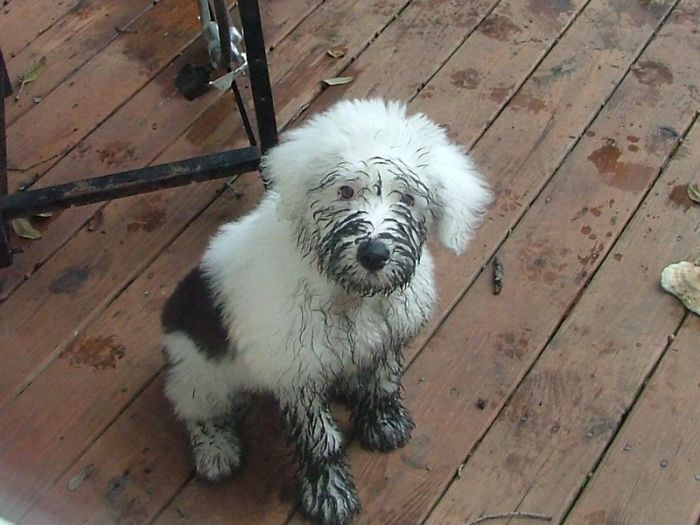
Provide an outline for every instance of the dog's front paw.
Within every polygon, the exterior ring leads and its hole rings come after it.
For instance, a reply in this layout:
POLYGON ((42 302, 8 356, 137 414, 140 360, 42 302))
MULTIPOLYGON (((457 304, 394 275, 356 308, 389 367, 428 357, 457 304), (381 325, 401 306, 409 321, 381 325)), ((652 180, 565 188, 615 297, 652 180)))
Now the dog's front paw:
POLYGON ((361 507, 354 484, 343 461, 335 463, 319 466, 301 478, 301 505, 306 516, 317 523, 324 525, 344 525, 350 522, 355 515, 360 511, 361 507))
POLYGON ((385 401, 369 409, 358 411, 355 419, 361 445, 366 449, 386 452, 405 446, 410 439, 412 431, 415 425, 408 411, 396 397, 385 401))
POLYGON ((206 423, 190 430, 190 440, 196 468, 196 474, 203 479, 214 482, 222 480, 230 476, 241 465, 241 449, 238 437, 233 429, 206 423))

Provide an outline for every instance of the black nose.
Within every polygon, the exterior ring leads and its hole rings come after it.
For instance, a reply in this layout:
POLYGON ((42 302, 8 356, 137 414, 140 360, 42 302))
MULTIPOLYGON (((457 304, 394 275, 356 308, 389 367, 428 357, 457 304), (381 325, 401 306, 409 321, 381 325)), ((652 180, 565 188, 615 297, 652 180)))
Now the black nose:
POLYGON ((389 258, 390 254, 389 250, 385 244, 378 240, 365 240, 359 244, 358 249, 357 256, 360 263, 364 268, 370 271, 375 272, 383 268, 389 258))

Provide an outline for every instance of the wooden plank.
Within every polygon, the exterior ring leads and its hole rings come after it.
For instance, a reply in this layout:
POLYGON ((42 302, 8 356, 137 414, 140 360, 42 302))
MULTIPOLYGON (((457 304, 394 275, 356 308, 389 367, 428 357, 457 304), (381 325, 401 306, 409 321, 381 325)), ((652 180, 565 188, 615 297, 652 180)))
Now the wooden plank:
POLYGON ((595 472, 583 495, 564 523, 571 524, 627 524, 644 525, 697 523, 700 518, 700 469, 696 461, 700 456, 700 398, 698 394, 698 378, 700 374, 700 354, 697 350, 697 342, 700 337, 700 318, 690 315, 685 321, 647 386, 622 427, 603 462, 595 472))
MULTIPOLYGON (((45 98, 57 86, 63 82, 99 52, 111 41, 120 36, 115 27, 127 29, 134 19, 154 5, 152 0, 139 0, 126 3, 115 0, 90 0, 81 2, 46 31, 33 40, 31 44, 15 54, 8 62, 8 70, 13 78, 30 69, 34 63, 43 57, 46 61, 45 70, 37 80, 24 88, 19 100, 8 101, 6 126, 9 126, 35 105, 34 97, 45 98)), ((88 95, 92 90, 91 86, 87 85, 81 87, 88 95)))
MULTIPOLYGON (((565 303, 577 297, 561 290, 562 281, 582 283, 583 271, 591 272, 607 251, 613 253, 563 326, 471 456, 428 522, 433 523, 463 523, 483 515, 518 510, 549 514, 560 520, 620 421, 638 389, 681 319, 682 307, 658 289, 658 275, 668 261, 687 257, 695 247, 697 216, 684 214, 669 198, 673 187, 692 177, 698 158, 696 153, 682 169, 684 153, 671 165, 682 170, 665 173, 617 245, 610 249, 615 233, 635 206, 629 195, 644 191, 625 185, 609 186, 625 179, 600 184, 595 152, 614 143, 625 146, 624 161, 637 166, 627 177, 641 176, 647 167, 660 165, 661 122, 681 131, 684 119, 693 118, 695 100, 682 94, 700 82, 700 69, 689 65, 698 45, 692 35, 691 13, 697 6, 680 6, 591 128, 596 135, 583 140, 577 152, 561 167, 560 173, 499 252, 516 289, 500 299, 508 300, 508 313, 484 329, 511 334, 515 345, 505 345, 499 336, 496 351, 509 351, 515 360, 525 359, 536 339, 544 343, 549 332, 533 322, 542 310, 558 304, 562 314, 568 309, 565 303), (645 68, 652 64, 673 73, 673 85, 646 84, 645 68), (680 103, 677 115, 668 115, 666 99, 680 103), (513 323, 510 310, 529 310, 513 323), (540 295, 542 286, 550 293, 540 295), (600 188, 588 188, 597 182, 600 188)), ((480 397, 498 405, 502 400, 498 385, 467 386, 468 400, 480 397)), ((480 374, 493 374, 502 385, 505 362, 480 374)), ((481 436, 471 430, 473 437, 461 451, 462 460, 481 436)), ((475 372, 464 375, 462 381, 478 380, 475 372)), ((451 471, 453 475, 461 461, 456 453, 451 471)), ((559 316, 550 315, 553 329, 559 316)))
MULTIPOLYGON (((86 173, 94 175, 139 167, 150 163, 221 95, 213 91, 194 101, 188 101, 176 91, 174 80, 180 69, 187 63, 204 64, 208 62, 205 46, 199 37, 194 43, 86 139, 71 153, 61 160, 45 174, 42 184, 47 185, 62 183, 84 177, 86 173)), ((15 256, 12 267, 0 270, 0 302, 4 301, 24 280, 30 276, 61 246, 102 207, 94 206, 55 214, 50 220, 40 221, 36 226, 45 236, 40 242, 13 239, 15 245, 24 249, 23 253, 15 256)), ((289 1, 276 0, 263 3, 262 12, 267 41, 273 46, 277 45, 295 26, 317 7, 321 0, 297 0, 289 1)), ((218 116, 218 121, 228 116, 235 122, 239 116, 230 109, 218 116)))
MULTIPOLYGON (((471 115, 475 112, 483 119, 494 118, 474 109, 483 99, 464 104, 454 98, 447 77, 440 75, 433 81, 437 86, 432 97, 418 100, 414 108, 428 113, 448 128, 450 135, 459 143, 471 145, 471 155, 476 164, 487 174, 496 194, 496 202, 464 255, 455 263, 451 254, 439 250, 435 255, 440 290, 451 290, 438 296, 438 315, 425 331, 416 338, 412 347, 420 348, 452 309, 482 267, 491 258, 494 249, 517 223, 524 212, 577 142, 625 72, 647 43, 649 37, 674 2, 643 4, 632 2, 596 2, 588 4, 582 16, 565 34, 482 137, 470 128, 471 115), (613 31, 610 20, 618 24, 613 31)), ((480 94, 499 100, 505 84, 495 81, 492 88, 487 82, 480 94)), ((454 60, 468 68, 474 59, 472 55, 455 55, 454 60)), ((557 11, 542 9, 538 15, 550 19, 557 11)), ((558 8, 567 9, 569 4, 561 3, 558 8)), ((486 37, 490 38, 491 29, 486 29, 486 37)), ((456 70, 460 67, 447 65, 456 70)))
POLYGON ((132 25, 133 33, 126 34, 110 43, 107 47, 72 76, 70 80, 50 93, 42 103, 34 106, 23 116, 8 128, 8 165, 25 171, 9 173, 10 192, 42 175, 126 100, 138 91, 173 59, 175 55, 196 37, 199 30, 196 2, 180 0, 162 0, 132 25), (41 163, 34 168, 26 169, 37 163, 41 163))
MULTIPOLYGON (((285 518, 289 511, 289 501, 285 501, 282 506, 264 502, 265 504, 251 506, 245 504, 251 500, 247 490, 234 490, 233 496, 229 488, 223 488, 213 491, 206 491, 207 497, 213 499, 205 505, 208 509, 227 508, 223 506, 217 506, 214 500, 220 501, 224 498, 237 509, 244 509, 243 512, 251 512, 246 509, 252 509, 251 513, 244 516, 238 511, 237 520, 257 520, 262 519, 260 513, 264 511, 266 517, 264 521, 279 521, 285 518)), ((250 487, 257 493, 257 489, 265 479, 279 479, 281 475, 273 469, 279 468, 278 454, 274 455, 271 461, 269 453, 263 456, 256 450, 251 450, 251 456, 247 458, 250 462, 246 472, 251 473, 246 476, 247 482, 241 486, 250 487), (259 464, 266 458, 267 463, 259 464)), ((40 518, 37 517, 47 513, 52 519, 56 519, 56 513, 49 510, 53 507, 60 508, 64 505, 63 500, 66 496, 65 483, 60 482, 52 488, 48 496, 39 503, 38 507, 28 515, 29 523, 40 518)), ((180 520, 181 514, 193 514, 193 519, 198 519, 196 508, 201 506, 200 496, 191 497, 197 493, 192 491, 188 493, 191 498, 186 497, 179 500, 177 507, 172 509, 180 520)), ((173 449, 171 461, 182 463, 186 456, 183 450, 173 449)), ((284 450, 281 433, 275 433, 277 440, 272 440, 274 449, 284 450)), ((400 17, 415 16, 422 13, 423 5, 420 10, 410 7, 400 17)), ((282 467, 286 467, 286 472, 283 478, 289 480, 288 484, 292 485, 293 481, 290 477, 289 461, 282 461, 282 467)), ((365 79, 359 78, 355 84, 360 90, 362 86, 373 80, 370 74, 365 79)), ((180 479, 175 475, 170 481, 170 485, 174 491, 179 487, 180 479)), ((123 464, 114 468, 118 470, 112 469, 112 474, 116 476, 127 467, 123 464)), ((459 27, 454 27, 451 34, 453 41, 461 31, 459 27)), ((105 433, 105 443, 110 443, 112 438, 112 431, 105 433)), ((100 508, 104 505, 101 499, 96 499, 91 504, 100 508)), ((265 490, 265 497, 277 499, 277 492, 269 493, 265 490)), ((422 71, 414 68, 408 78, 413 78, 422 71)), ((96 461, 82 458, 78 464, 83 464, 96 461)), ((439 32, 436 38, 444 37, 445 31, 439 32)), ((142 428, 138 429, 134 428, 136 432, 149 431, 142 428)), ((161 482, 156 489, 161 489, 166 485, 161 482)), ((106 445, 100 450, 110 450, 110 446, 106 445)), ((210 522, 213 518, 210 512, 207 518, 210 522)), ((85 502, 81 501, 81 507, 86 509, 85 502)), ((443 52, 446 56, 450 50, 446 48, 443 52)), ((241 487, 240 480, 235 483, 237 487, 241 487)), ((379 67, 382 62, 378 62, 375 67, 379 67)), ((180 206, 181 209, 187 209, 187 206, 180 206)), ((432 51, 428 49, 424 52, 428 53, 432 51)), ((431 62, 430 67, 436 67, 431 62)), ((414 55, 418 59, 421 55, 414 55)), ((119 435, 114 437, 119 440, 119 435)), ((455 9, 452 5, 449 9, 455 9)), ((402 86, 405 83, 397 83, 402 86)), ((285 491, 291 493, 291 489, 285 491)), ((161 458, 161 461, 168 461, 161 458)), ((218 517, 223 518, 224 514, 218 517)), ((391 28, 386 31, 391 32, 391 28)), ((436 19, 435 23, 440 22, 436 19)), ((447 16, 446 12, 443 16, 447 16)))
MULTIPOLYGON (((91 0, 82 2, 49 29, 38 36, 31 45, 18 52, 8 63, 9 70, 17 74, 27 70, 37 59, 46 57, 47 68, 39 79, 25 88, 23 97, 17 102, 12 102, 7 109, 7 125, 14 122, 34 105, 33 96, 44 97, 86 63, 121 33, 136 31, 133 27, 136 18, 156 3, 151 0, 125 3, 116 1, 91 0)), ((270 47, 274 47, 285 34, 275 35, 275 27, 285 27, 288 32, 309 12, 309 1, 297 2, 286 10, 280 8, 281 0, 273 0, 263 3, 260 7, 266 34, 270 47)), ((203 52, 196 63, 205 65, 209 63, 208 55, 203 52)), ((198 38, 194 46, 203 47, 202 40, 198 38)), ((88 85, 83 87, 89 92, 93 89, 88 85)), ((128 34, 122 34, 121 38, 128 38, 128 34)), ((311 9, 319 3, 312 2, 311 9)))
MULTIPOLYGON (((167 523, 169 519, 175 518, 175 509, 180 502, 184 501, 195 502, 207 497, 205 490, 193 486, 187 488, 179 498, 174 501, 163 516, 163 523, 167 523)), ((390 521, 395 519, 400 522, 402 518, 397 518, 394 516, 388 517, 384 515, 378 516, 369 514, 368 521, 376 520, 380 522, 386 521, 390 521)), ((589 27, 584 26, 578 35, 585 35, 588 39, 591 32, 589 27)), ((202 519, 202 514, 198 513, 192 517, 188 515, 192 522, 196 522, 198 519, 202 519)), ((413 490, 409 489, 407 491, 414 495, 421 492, 413 487, 413 490)), ((608 13, 602 12, 597 15, 603 19, 610 15, 608 13)), ((397 477, 401 479, 406 479, 406 472, 402 472, 397 477)), ((635 6, 630 6, 633 13, 637 11, 635 6)), ((456 272, 462 269, 457 267, 456 272)), ((383 496, 378 494, 377 499, 383 496)), ((446 271, 444 266, 441 271, 446 271)), ((576 46, 581 44, 574 42, 576 46)), ((373 486, 370 490, 377 488, 373 486)), ((579 83, 581 79, 576 79, 579 83)), ((363 464, 361 468, 367 466, 363 464)), ((241 483, 245 483, 245 478, 241 483)), ((357 476, 357 467, 355 471, 357 476)), ((649 32, 653 29, 650 27, 649 32)), ((441 273, 440 279, 443 278, 441 273)), ((401 503, 406 505, 406 502, 401 503)))
MULTIPOLYGON (((110 320, 109 326, 97 326, 79 336, 44 373, 45 380, 35 382, 0 413, 0 418, 9 423, 0 425, 3 454, 0 460, 3 476, 0 486, 0 504, 6 517, 11 520, 18 520, 28 509, 100 434, 99 430, 114 419, 132 398, 148 384, 162 366, 158 317, 163 303, 175 284, 186 272, 188 267, 182 265, 182 250, 202 251, 212 230, 203 221, 189 229, 192 233, 163 254, 161 263, 139 278, 123 295, 120 303, 114 303, 104 313, 104 321, 110 320), (53 405, 59 411, 47 410, 40 398, 53 405)), ((222 206, 211 210, 211 222, 219 223, 229 218, 234 210, 241 212, 251 208, 257 200, 255 192, 238 199, 230 193, 222 202, 222 206)), ((257 177, 249 173, 241 184, 242 191, 257 184, 257 177)))
POLYGON ((181 467, 184 471, 162 468, 161 457, 169 447, 182 448, 187 446, 187 436, 172 418, 153 418, 153 409, 166 413, 171 410, 162 394, 163 383, 159 380, 150 384, 135 403, 131 405, 111 427, 112 432, 96 441, 93 448, 106 453, 98 459, 88 454, 63 477, 58 481, 62 492, 62 499, 53 501, 53 507, 36 506, 20 523, 53 525, 64 524, 146 523, 145 517, 154 512, 161 498, 158 492, 161 486, 168 486, 168 480, 172 477, 178 478, 189 475, 189 465, 182 463, 181 467), (140 434, 138 428, 147 426, 152 430, 146 434, 140 434), (131 465, 128 469, 118 469, 121 464, 131 465), (97 509, 94 504, 96 500, 103 503, 97 509))
MULTIPOLYGON (((17 401, 24 404, 23 398, 39 396, 28 404, 36 407, 36 400, 45 398, 54 387, 66 391, 78 389, 74 402, 100 388, 102 407, 90 401, 69 411, 65 402, 60 403, 61 419, 53 430, 48 430, 46 419, 31 431, 33 445, 25 441, 25 446, 32 449, 45 433, 51 452, 50 462, 65 454, 71 465, 83 448, 69 444, 72 439, 88 445, 93 440, 84 438, 91 428, 109 423, 106 407, 115 415, 161 368, 159 314, 163 302, 190 267, 184 260, 194 261, 219 224, 251 209, 260 199, 260 187, 257 174, 246 174, 236 185, 244 196, 238 199, 230 191, 220 198, 150 267, 103 314, 98 322, 81 336, 80 341, 97 340, 108 332, 114 332, 125 352, 112 369, 91 370, 91 366, 75 367, 65 357, 56 361, 17 401), (55 438, 57 430, 64 439, 57 443, 55 438), (43 392, 33 391, 41 383, 43 392), (67 382, 62 388, 56 382, 67 382)), ((113 504, 104 497, 111 487, 110 481, 126 472, 143 472, 140 452, 146 446, 156 454, 160 475, 136 475, 128 484, 128 494, 139 495, 138 506, 142 522, 148 522, 191 476, 191 463, 187 454, 186 441, 177 441, 165 447, 158 429, 171 427, 179 437, 181 432, 161 394, 162 386, 158 378, 137 400, 83 456, 55 483, 50 476, 46 489, 33 489, 34 494, 46 494, 20 523, 74 523, 78 516, 90 523, 103 523, 108 517, 117 521, 131 514, 128 497, 120 497, 118 505, 113 504), (68 483, 89 463, 99 477, 87 490, 68 491, 68 483), (148 420, 132 420, 131 412, 150 414, 148 420), (142 441, 133 443, 133 432, 140 433, 142 441)), ((264 473, 272 472, 284 479, 291 479, 292 464, 276 422, 275 414, 268 409, 254 426, 246 426, 246 441, 256 451, 247 456, 246 471, 255 481, 247 490, 238 490, 232 495, 224 484, 213 492, 220 498, 233 498, 243 509, 237 517, 259 521, 254 507, 245 506, 251 500, 272 511, 267 517, 278 515, 280 523, 287 517, 288 510, 274 505, 279 493, 271 491, 259 492, 259 487, 264 486, 264 473), (278 437, 258 447, 268 434, 278 437)), ((7 482, 0 484, 0 500, 7 509, 6 497, 17 498, 17 490, 7 482)), ((4 467, 4 472, 15 472, 16 467, 4 467)), ((272 476, 268 482, 275 483, 281 478, 272 476)), ((189 512, 185 503, 179 512, 189 512)))
MULTIPOLYGON (((674 188, 692 180, 700 152, 689 153, 684 145, 610 253, 581 300, 493 426, 473 453, 431 517, 430 523, 463 523, 481 515, 518 509, 539 512, 561 518, 606 444, 614 433, 637 390, 667 343, 667 337, 674 331, 683 315, 682 306, 658 289, 658 275, 669 261, 687 258, 695 247, 697 217, 684 212, 670 198, 674 188)), ((700 139, 700 129, 696 126, 688 142, 700 139)))
MULTIPOLYGON (((630 55, 639 44, 639 41, 637 41, 635 46, 630 45, 634 43, 634 39, 632 42, 628 41, 624 42, 624 45, 633 47, 628 52, 630 55)), ((600 79, 601 78, 594 75, 588 75, 585 77, 591 79, 591 81, 596 81, 600 79)), ((617 56, 622 56, 624 59, 624 52, 617 56)), ((579 78, 577 83, 581 84, 581 80, 579 78)), ((606 56, 602 58, 604 58, 607 60, 609 57, 606 56)), ((607 71, 612 71, 615 69, 613 68, 612 68, 607 71)), ((183 259, 180 259, 178 262, 180 264, 183 259)), ((196 137, 198 135, 192 135, 192 137, 196 137)), ((196 256, 192 255, 191 257, 192 259, 196 256)), ((457 269, 456 271, 461 271, 461 269, 457 269)), ((547 121, 545 120, 543 124, 544 125, 547 121)), ((651 31, 651 28, 649 28, 649 31, 651 31)), ((578 124, 582 126, 584 124, 578 124)), ((536 134, 534 138, 537 138, 536 134)), ((525 151, 530 151, 526 149, 525 151)), ((629 59, 629 55, 627 58, 629 59)), ((185 257, 184 259, 188 258, 185 257)), ((564 99, 567 100, 569 99, 564 99)), ((547 145, 550 146, 552 145, 547 145)), ((562 154, 563 156, 563 151, 562 154)), ((522 163, 522 158, 521 161, 522 163)))
MULTIPOLYGON (((20 356, 0 358, 9 360, 7 369, 0 366, 0 405, 20 389, 55 356, 60 330, 67 337, 98 312, 101 304, 110 299, 122 283, 133 279, 134 272, 148 264, 200 209, 208 204, 220 183, 211 183, 180 191, 160 192, 155 196, 113 203, 102 213, 100 231, 106 231, 102 236, 85 228, 74 241, 79 248, 67 247, 44 267, 17 293, 0 305, 0 311, 8 314, 0 317, 0 333, 10 345, 13 341, 29 350, 20 356), (74 282, 73 289, 65 291, 73 298, 73 308, 59 318, 56 313, 66 294, 46 293, 56 289, 56 280, 74 282), (110 239, 112 254, 109 260, 101 259, 99 269, 92 254, 101 253, 105 238, 110 239), (70 279, 77 271, 84 279, 70 279), (149 228, 138 227, 150 219, 149 228), (75 293, 79 288, 86 293, 75 293)), ((305 92, 308 101, 321 89, 317 79, 336 74, 352 57, 352 50, 373 34, 353 32, 352 36, 334 35, 331 41, 323 35, 317 40, 306 38, 301 43, 281 44, 274 49, 271 63, 273 80, 282 77, 277 104, 281 123, 290 120, 298 108, 297 102, 287 102, 284 93, 305 92), (341 62, 327 56, 326 51, 336 39, 343 39, 349 55, 341 62), (286 71, 295 60, 303 61, 293 76, 286 71), (306 91, 299 89, 306 81, 306 91), (312 65, 308 56, 316 57, 312 65)), ((108 122, 104 135, 99 135, 101 142, 84 148, 86 153, 71 154, 71 161, 61 167, 55 177, 60 180, 71 177, 77 165, 96 165, 104 158, 104 150, 116 142, 114 135, 122 134, 124 144, 121 148, 133 149, 132 155, 115 155, 121 169, 141 161, 137 147, 156 148, 163 137, 159 132, 151 138, 150 120, 143 122, 140 136, 128 130, 143 107, 136 103, 112 125, 108 122)), ((230 98, 226 97, 206 111, 192 129, 158 158, 156 162, 164 162, 230 146, 231 130, 237 119, 234 114, 231 122, 221 119, 232 112, 230 98)), ((302 29, 311 34, 347 18, 347 13, 329 6, 316 14, 311 26, 302 29)), ((441 55, 446 58, 452 50, 446 44, 458 45, 464 29, 460 24, 451 26, 450 40, 439 17, 436 23, 436 37, 446 43, 441 55)), ((71 210, 48 222, 46 237, 57 235, 53 226, 59 220, 70 221, 74 231, 88 219, 88 210, 71 210)), ((436 63, 425 61, 425 69, 409 68, 407 83, 434 72, 436 63)), ((25 265, 21 264, 8 270, 18 283, 25 265)), ((157 105, 162 93, 159 87, 149 104, 157 105)), ((361 91, 366 86, 371 75, 356 83, 361 91)), ((409 16, 422 16, 422 9, 410 11, 409 16)), ((484 14, 492 4, 484 2, 480 8, 484 14)), ((375 69, 384 67, 382 62, 376 62, 375 69)), ((396 58, 409 59, 401 53, 396 58)), ((158 129, 171 127, 163 125, 159 123, 158 129)), ((461 9, 448 3, 451 9, 461 9)), ((403 92, 410 95, 410 88, 403 92)), ((167 115, 179 116, 174 112, 167 115)))
MULTIPOLYGON (((0 305, 0 310, 9 314, 0 316, 0 332, 9 344, 15 340, 28 351, 12 360, 5 354, 0 360, 7 360, 10 368, 2 369, 0 385, 0 404, 4 403, 34 377, 36 368, 40 370, 57 355, 57 332, 61 319, 56 313, 68 294, 72 300, 72 309, 65 312, 64 337, 70 337, 80 326, 80 321, 94 317, 96 307, 111 299, 116 291, 113 281, 126 282, 133 279, 135 270, 142 269, 212 198, 221 183, 209 183, 190 188, 159 193, 136 200, 119 201, 103 213, 100 231, 105 231, 104 236, 84 229, 78 242, 79 250, 68 248, 64 252, 67 256, 51 262, 31 282, 32 286, 0 305), (95 259, 96 254, 103 254, 104 238, 109 238, 119 253, 95 259), (52 307, 44 301, 47 295, 52 298, 52 307), (37 330, 37 326, 44 326, 50 330, 37 330)), ((327 35, 320 33, 319 38, 281 44, 272 52, 281 58, 276 62, 285 73, 295 60, 301 62, 294 76, 287 73, 286 81, 298 89, 303 78, 310 87, 309 98, 321 87, 316 80, 343 67, 325 54, 331 44, 327 35), (317 71, 316 75, 309 77, 309 71, 317 71)), ((230 97, 226 97, 205 112, 194 127, 155 161, 163 162, 231 146, 231 126, 223 117, 232 114, 230 97), (215 125, 219 135, 213 137, 210 130, 215 125)), ((300 30, 310 34, 317 33, 352 16, 353 4, 339 9, 333 4, 322 6, 300 30)), ((376 27, 366 22, 373 16, 370 10, 367 20, 358 20, 359 27, 367 27, 367 32, 361 33, 347 26, 347 35, 337 32, 330 40, 344 39, 350 49, 361 48, 389 18, 376 21, 376 27)), ((286 113, 281 113, 282 120, 290 118, 297 106, 285 105, 278 96, 278 104, 286 113)), ((103 158, 103 151, 97 146, 91 154, 93 159, 103 158)), ((120 120, 122 132, 128 134, 129 120, 120 120)), ((81 210, 70 210, 63 214, 69 219, 81 210)), ((151 121, 145 121, 142 129, 147 135, 151 121)), ((78 214, 78 226, 88 218, 78 214)), ((366 11, 361 3, 354 12, 366 11)), ((124 116, 138 118, 132 111, 124 116)), ((157 140, 146 144, 157 147, 157 140)), ((279 75, 273 65, 274 79, 279 75)), ((345 63, 353 57, 350 52, 345 63)), ((81 160, 77 157, 73 167, 81 160)))
MULTIPOLYGON (((54 371, 41 376, 46 378, 46 383, 35 381, 2 412, 2 417, 22 419, 23 408, 17 411, 19 404, 29 402, 36 407, 35 402, 28 401, 36 395, 48 401, 52 396, 47 396, 47 389, 59 388, 63 394, 54 398, 58 403, 57 408, 74 414, 64 414, 66 418, 52 416, 49 421, 43 420, 41 425, 38 417, 30 430, 41 434, 34 443, 42 443, 41 455, 46 454, 41 460, 37 454, 14 453, 8 449, 7 461, 12 463, 13 467, 2 470, 15 472, 14 482, 8 478, 8 485, 4 487, 0 493, 0 500, 7 503, 2 506, 12 516, 22 513, 31 502, 41 496, 43 488, 69 465, 81 451, 81 447, 89 443, 91 439, 89 428, 93 429, 94 434, 98 434, 107 422, 118 414, 124 406, 124 402, 119 402, 119 394, 114 395, 113 400, 118 402, 110 408, 103 404, 95 405, 85 397, 89 383, 93 384, 94 389, 104 381, 89 374, 85 377, 78 378, 75 371, 71 374, 58 371, 66 366, 65 359, 54 363, 54 371), (51 446, 42 440, 54 433, 48 427, 54 425, 53 431, 61 432, 69 422, 77 425, 78 438, 76 442, 67 439, 58 443, 51 443, 51 446), (81 410, 82 401, 87 401, 94 411, 90 416, 83 414, 80 421, 75 420, 76 414, 73 409, 81 410), (56 380, 79 381, 80 385, 78 389, 67 386, 56 386, 56 380), (70 402, 66 401, 65 395, 72 396, 74 392, 78 396, 70 402), (19 466, 17 462, 29 461, 33 465, 19 466), (39 382, 45 385, 39 388, 39 382), (82 395, 76 393, 82 390, 82 395)), ((367 12, 362 5, 349 5, 346 12, 328 3, 314 13, 314 18, 304 29, 319 29, 327 30, 329 18, 337 23, 350 20, 359 20, 359 13, 367 12)), ((153 375, 155 369, 153 364, 154 355, 144 355, 146 363, 140 362, 135 368, 145 367, 145 375, 136 374, 134 370, 122 370, 124 365, 113 374, 127 374, 127 379, 130 383, 129 393, 138 389, 139 381, 143 382, 153 375)), ((369 23, 347 25, 347 41, 352 43, 369 41, 377 27, 369 23), (363 27, 367 32, 365 36, 357 31, 357 27, 363 27)), ((159 338, 158 330, 157 313, 151 317, 152 321, 149 329, 142 326, 137 330, 132 326, 125 329, 131 333, 139 333, 142 341, 144 337, 156 342, 159 338)), ((327 35, 318 40, 309 40, 308 45, 317 50, 316 56, 321 57, 317 62, 327 63, 325 54, 328 44, 327 35)), ((119 354, 119 350, 111 347, 111 339, 103 340, 98 334, 89 339, 83 334, 80 340, 68 348, 83 348, 74 346, 87 340, 91 349, 94 341, 107 345, 108 353, 113 351, 119 354)), ((310 64, 306 54, 299 54, 301 45, 294 41, 290 47, 294 53, 291 57, 298 57, 304 64, 310 64)), ((202 247, 196 243, 189 243, 187 247, 194 250, 188 260, 194 261, 197 254, 201 253, 202 247)), ((217 215, 208 226, 212 234, 216 224, 220 224, 223 219, 217 215)), ((168 283, 179 280, 179 273, 174 276, 164 273, 168 283)), ((108 247, 101 247, 99 253, 104 255, 106 260, 110 259, 108 247)), ((378 24, 391 20, 390 14, 384 13, 378 24)), ((172 262, 180 272, 183 259, 181 258, 172 262)), ((184 138, 191 141, 195 135, 191 132, 184 138)), ((17 443, 17 447, 29 446, 26 442, 23 444, 17 443)), ((201 230, 198 235, 206 239, 209 235, 202 235, 201 230)), ((317 65, 316 68, 323 72, 323 66, 317 65)), ((286 46, 282 44, 276 49, 281 50, 286 46)), ((3 428, 16 428, 11 424, 3 428)), ((397 3, 395 8, 400 9, 402 5, 397 3)), ((364 21, 370 20, 370 14, 368 14, 364 21)), ((300 75, 309 73, 302 69, 300 75)), ((113 382, 109 387, 118 388, 113 382)), ((7 443, 11 447, 11 437, 7 443)), ((155 362, 161 362, 158 356, 155 362)), ((132 319, 130 312, 127 319, 132 319)), ((343 35, 335 31, 335 35, 343 35)), ((159 305, 155 305, 156 313, 159 305)), ((342 4, 344 10, 347 4, 342 4)), ((115 384, 120 382, 115 378, 115 384)), ((137 344, 131 346, 138 348, 137 344)), ((220 123, 220 119, 214 122, 220 123)))
MULTIPOLYGON (((135 168, 151 161, 213 103, 218 95, 213 92, 190 103, 179 95, 173 83, 180 67, 189 61, 200 62, 206 59, 204 47, 196 45, 177 60, 102 126, 74 152, 60 162, 46 177, 47 183, 56 183, 74 179, 86 170, 97 172, 135 168)), ((18 336, 24 344, 33 348, 57 346, 56 333, 46 329, 57 321, 56 311, 62 309, 59 305, 80 288, 88 274, 113 289, 115 279, 98 270, 92 262, 74 259, 77 252, 69 250, 73 255, 46 274, 47 279, 37 278, 21 297, 0 307, 0 335, 9 344, 18 336), (58 303, 45 310, 43 299, 48 291, 58 303)), ((267 6, 265 19, 270 43, 274 44, 318 5, 307 0, 299 0, 292 2, 272 2, 267 6)), ((42 242, 25 242, 26 253, 18 256, 12 267, 0 272, 0 281, 4 281, 3 293, 7 294, 21 282, 37 261, 31 258, 32 250, 44 251, 51 248, 42 242)), ((145 224, 143 234, 156 230, 167 218, 160 212, 158 204, 161 195, 130 201, 140 209, 128 224, 145 224)), ((56 214, 50 219, 41 221, 39 226, 47 238, 58 241, 55 230, 66 223, 77 229, 89 219, 88 208, 94 211, 102 208, 95 206, 56 214)), ((109 299, 109 294, 99 295, 100 287, 90 287, 90 292, 79 295, 87 301, 84 310, 80 301, 73 302, 70 315, 73 325, 65 335, 79 328, 78 321, 103 301, 109 299)), ((87 228, 87 234, 94 237, 94 246, 86 246, 89 253, 100 253, 102 244, 115 233, 105 225, 105 213, 101 213, 87 228)), ((142 254, 126 245, 120 258, 125 275, 129 275, 130 268, 127 261, 131 259, 143 264, 142 254)), ((119 234, 132 238, 139 235, 126 226, 119 234)), ((231 109, 222 115, 236 122, 238 115, 231 109)), ((43 356, 35 354, 28 359, 38 366, 43 356)), ((12 385, 9 373, 0 383, 6 388, 12 385)))
POLYGON ((50 29, 54 24, 73 11, 78 10, 82 0, 63 0, 55 3, 52 9, 47 9, 45 3, 40 0, 31 0, 27 1, 14 1, 2 6, 2 15, 0 19, 0 32, 3 36, 2 48, 7 61, 31 43, 40 35, 50 29))

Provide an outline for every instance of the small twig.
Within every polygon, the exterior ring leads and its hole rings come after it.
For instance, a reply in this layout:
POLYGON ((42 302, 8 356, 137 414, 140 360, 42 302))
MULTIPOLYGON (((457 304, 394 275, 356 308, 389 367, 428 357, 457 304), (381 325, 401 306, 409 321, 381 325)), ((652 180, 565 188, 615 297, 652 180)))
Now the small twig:
POLYGON ((500 294, 503 284, 504 274, 504 270, 503 265, 498 256, 495 256, 492 261, 493 269, 493 275, 492 290, 494 295, 500 294))
POLYGON ((505 518, 518 518, 548 521, 552 521, 554 517, 541 514, 526 512, 515 511, 489 515, 484 515, 475 520, 464 525, 475 525, 490 520, 505 518))
POLYGON ((8 171, 25 172, 32 170, 32 169, 63 155, 65 152, 61 151, 45 159, 39 161, 29 166, 25 167, 16 167, 8 166, 7 169, 8 171))

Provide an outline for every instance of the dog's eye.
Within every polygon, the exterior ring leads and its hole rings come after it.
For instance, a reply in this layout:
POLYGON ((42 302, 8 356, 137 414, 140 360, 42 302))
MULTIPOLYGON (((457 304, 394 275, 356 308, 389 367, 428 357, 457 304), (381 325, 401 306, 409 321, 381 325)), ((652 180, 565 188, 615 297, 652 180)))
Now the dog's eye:
POLYGON ((400 197, 400 202, 406 205, 407 206, 412 207, 414 204, 414 198, 409 194, 402 194, 401 199, 400 197))
POLYGON ((338 191, 340 198, 344 199, 348 199, 352 198, 354 194, 354 190, 352 187, 348 186, 341 186, 338 191))

